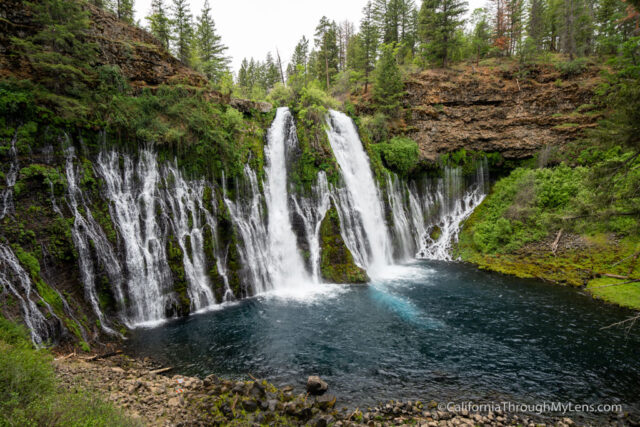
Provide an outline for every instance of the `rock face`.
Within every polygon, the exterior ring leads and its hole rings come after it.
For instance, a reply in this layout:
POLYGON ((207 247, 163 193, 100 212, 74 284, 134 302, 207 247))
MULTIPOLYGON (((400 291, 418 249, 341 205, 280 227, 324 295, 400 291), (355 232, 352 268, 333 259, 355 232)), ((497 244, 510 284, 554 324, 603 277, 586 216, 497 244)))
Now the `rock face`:
POLYGON ((340 231, 340 224, 338 214, 335 206, 332 206, 322 222, 320 230, 321 258, 321 272, 323 279, 333 283, 351 283, 355 284, 368 282, 369 278, 364 270, 356 265, 352 255, 341 236, 340 231))
POLYGON ((463 149, 471 151, 500 152, 505 159, 520 159, 532 156, 547 145, 560 146, 577 136, 581 130, 594 126, 599 116, 592 112, 591 100, 594 88, 598 83, 598 70, 590 69, 576 76, 563 76, 550 66, 533 66, 520 71, 514 66, 509 70, 487 67, 467 67, 463 71, 449 70, 428 70, 412 76, 406 84, 407 93, 404 103, 409 112, 406 118, 406 134, 419 143, 421 159, 434 161, 439 155, 463 149))

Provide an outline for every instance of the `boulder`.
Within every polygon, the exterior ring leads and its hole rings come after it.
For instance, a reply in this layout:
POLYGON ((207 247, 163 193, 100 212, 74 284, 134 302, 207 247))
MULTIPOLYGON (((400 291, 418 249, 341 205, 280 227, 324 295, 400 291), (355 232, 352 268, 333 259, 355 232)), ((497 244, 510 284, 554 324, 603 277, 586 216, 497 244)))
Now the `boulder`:
POLYGON ((316 397, 315 405, 320 409, 323 410, 328 410, 333 408, 334 407, 337 400, 336 396, 329 394, 324 394, 324 395, 316 397))
POLYGON ((309 376, 307 382, 306 389, 309 394, 314 395, 321 395, 325 393, 328 389, 328 384, 319 377, 317 376, 309 376))

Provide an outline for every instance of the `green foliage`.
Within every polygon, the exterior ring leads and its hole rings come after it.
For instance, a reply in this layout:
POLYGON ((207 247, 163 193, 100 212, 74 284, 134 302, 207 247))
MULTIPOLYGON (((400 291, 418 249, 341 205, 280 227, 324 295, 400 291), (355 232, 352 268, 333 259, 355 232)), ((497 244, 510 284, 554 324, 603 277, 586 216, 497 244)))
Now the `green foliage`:
POLYGON ((326 280, 332 283, 367 283, 369 279, 365 271, 356 265, 352 255, 343 240, 341 235, 339 217, 336 208, 332 206, 321 223, 320 233, 321 253, 320 265, 322 277, 326 280))
POLYGON ((52 364, 52 356, 45 350, 37 350, 32 348, 24 329, 0 317, 0 426, 35 426, 39 425, 60 426, 134 426, 139 424, 128 419, 118 410, 109 404, 103 402, 94 394, 81 389, 65 391, 57 384, 52 364))
POLYGON ((563 78, 569 78, 580 74, 585 72, 587 68, 588 62, 587 58, 579 58, 572 61, 563 62, 556 64, 556 69, 562 74, 563 78))
POLYGON ((516 169, 509 176, 498 181, 484 203, 474 213, 465 233, 472 236, 473 246, 482 253, 510 253, 528 243, 536 241, 562 227, 568 228, 571 224, 565 222, 563 218, 580 212, 580 206, 588 204, 587 184, 586 180, 587 170, 583 168, 570 168, 564 164, 553 169, 516 169))
POLYGON ((418 144, 414 141, 405 137, 396 137, 387 142, 373 145, 372 148, 380 154, 385 166, 399 175, 405 177, 417 166, 419 158, 419 151, 418 144))
POLYGON ((396 48, 392 45, 383 45, 381 55, 376 67, 375 74, 375 84, 373 92, 374 99, 378 108, 386 114, 394 116, 399 113, 400 101, 404 93, 404 85, 399 68, 396 62, 396 48))

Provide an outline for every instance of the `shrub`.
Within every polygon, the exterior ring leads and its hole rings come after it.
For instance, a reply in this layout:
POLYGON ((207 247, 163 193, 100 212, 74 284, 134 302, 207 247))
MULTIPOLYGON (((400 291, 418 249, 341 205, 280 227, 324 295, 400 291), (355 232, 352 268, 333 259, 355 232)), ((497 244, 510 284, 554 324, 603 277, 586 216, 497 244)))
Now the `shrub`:
POLYGON ((586 58, 579 58, 572 61, 562 62, 555 65, 556 70, 562 73, 563 77, 566 78, 572 77, 580 74, 584 72, 587 68, 588 62, 586 58))
POLYGON ((383 161, 386 167, 402 176, 407 176, 418 163, 419 151, 418 144, 414 141, 408 138, 402 137, 396 137, 386 143, 380 143, 373 146, 380 154, 383 161))

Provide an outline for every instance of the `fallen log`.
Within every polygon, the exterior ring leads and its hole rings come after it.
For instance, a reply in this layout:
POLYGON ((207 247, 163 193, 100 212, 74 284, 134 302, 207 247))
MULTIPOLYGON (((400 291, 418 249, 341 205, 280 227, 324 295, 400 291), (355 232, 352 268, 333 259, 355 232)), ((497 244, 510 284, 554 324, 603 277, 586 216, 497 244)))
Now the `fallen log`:
POLYGON ((104 359, 115 356, 121 354, 122 354, 122 350, 117 350, 112 352, 111 352, 100 355, 94 355, 83 360, 88 361, 95 361, 100 359, 104 359))
POLYGON ((174 369, 172 368, 174 367, 164 367, 166 368, 155 369, 157 370, 152 370, 148 373, 153 375, 156 374, 160 374, 168 372, 174 369))

